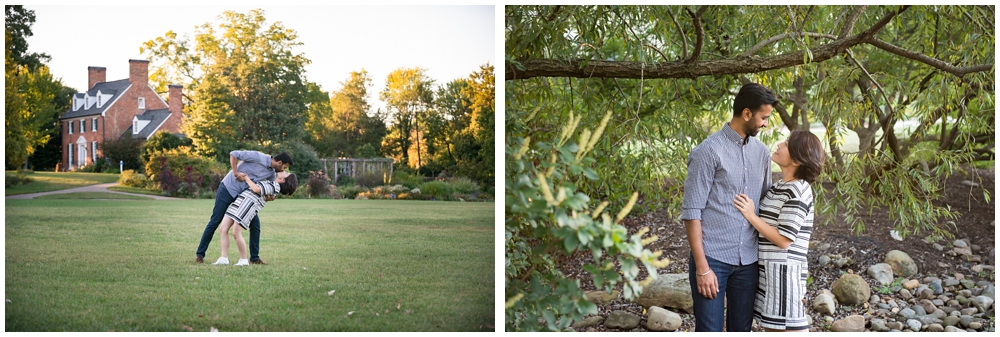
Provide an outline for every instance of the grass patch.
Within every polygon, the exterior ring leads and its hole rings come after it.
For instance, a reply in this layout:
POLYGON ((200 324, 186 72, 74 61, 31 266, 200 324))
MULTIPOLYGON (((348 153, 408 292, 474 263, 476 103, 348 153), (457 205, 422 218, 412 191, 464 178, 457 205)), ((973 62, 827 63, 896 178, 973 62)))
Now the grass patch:
POLYGON ((145 197, 104 192, 76 192, 72 193, 65 193, 45 195, 36 197, 33 199, 50 199, 48 200, 57 199, 91 199, 114 200, 152 200, 152 198, 145 197))
MULTIPOLYGON (((185 325, 201 332, 214 327, 221 331, 489 331, 494 322, 494 203, 449 203, 414 201, 302 200, 276 200, 262 210, 261 256, 269 265, 244 267, 210 265, 219 255, 219 235, 215 236, 203 264, 194 263, 194 252, 213 206, 214 200, 140 201, 120 202, 101 200, 13 200, 6 200, 5 324, 8 331, 184 331, 185 325)), ((233 263, 239 258, 234 244, 228 255, 233 263)))
POLYGON ((140 188, 127 186, 116 185, 108 188, 108 190, 122 192, 139 194, 152 195, 160 196, 163 193, 159 190, 153 190, 144 188, 140 188))
MULTIPOLYGON (((9 188, 5 188, 5 195, 12 195, 45 192, 73 188, 97 184, 116 182, 119 176, 118 174, 104 173, 53 172, 34 172, 26 175, 35 181, 26 184, 9 188)), ((16 171, 5 171, 5 175, 14 175, 16 171)))

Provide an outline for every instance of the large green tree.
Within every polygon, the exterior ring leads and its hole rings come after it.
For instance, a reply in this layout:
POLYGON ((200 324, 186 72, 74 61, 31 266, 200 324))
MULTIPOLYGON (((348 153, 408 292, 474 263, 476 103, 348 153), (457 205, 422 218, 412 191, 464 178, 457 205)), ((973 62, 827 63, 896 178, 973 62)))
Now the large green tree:
POLYGON ((371 85, 371 78, 364 69, 360 71, 352 71, 348 79, 340 83, 342 88, 328 96, 323 92, 323 98, 329 98, 324 102, 316 102, 314 106, 310 106, 309 115, 305 126, 310 135, 309 140, 321 156, 328 157, 355 157, 359 155, 358 150, 366 144, 374 148, 380 146, 386 131, 384 121, 376 114, 372 114, 370 105, 367 100, 368 89, 371 85))
MULTIPOLYGON (((743 82, 758 82, 776 91, 780 100, 769 128, 759 135, 765 144, 778 142, 782 129, 809 129, 822 134, 831 156, 816 188, 829 198, 817 198, 816 210, 832 220, 843 214, 860 232, 866 224, 853 217, 875 208, 886 208, 894 223, 881 230, 897 229, 902 235, 941 230, 957 210, 933 206, 941 194, 943 178, 965 164, 994 159, 995 115, 995 10, 993 6, 506 6, 505 11, 505 139, 508 163, 515 157, 530 156, 543 172, 553 172, 552 163, 568 160, 585 144, 593 147, 593 163, 572 169, 585 174, 552 176, 552 185, 576 189, 595 199, 608 200, 612 206, 625 204, 632 191, 639 191, 644 200, 638 209, 660 208, 679 216, 688 152, 729 119, 734 95, 743 82), (565 126, 596 126, 609 111, 611 117, 603 137, 590 143, 589 132, 580 133, 580 142, 563 141, 565 126)), ((518 191, 548 185, 544 180, 521 174, 524 167, 507 165, 507 211, 507 239, 508 277, 547 269, 559 255, 535 254, 547 250, 549 235, 570 230, 551 219, 528 221, 519 207, 518 191)), ((508 298, 519 292, 550 288, 548 283, 539 287, 508 287, 508 298)), ((534 314, 530 310, 508 316, 508 326, 534 314)), ((545 271, 542 278, 561 279, 559 274, 545 271)))
POLYGON ((35 21, 35 11, 24 9, 22 5, 5 5, 5 29, 7 34, 10 34, 10 40, 5 43, 6 49, 11 52, 11 56, 14 63, 28 67, 30 69, 34 69, 49 61, 51 57, 44 53, 28 53, 28 47, 27 38, 33 36, 31 28, 35 21))
POLYGON ((424 137, 427 113, 433 102, 433 87, 434 81, 426 75, 426 70, 421 68, 400 68, 391 72, 387 77, 386 87, 380 93, 380 99, 385 102, 388 113, 389 130, 382 143, 383 152, 391 155, 398 161, 410 167, 419 168, 426 160, 426 141, 424 137))
POLYGON ((295 46, 302 45, 297 40, 297 33, 277 22, 267 25, 263 10, 256 9, 246 14, 228 11, 220 15, 218 25, 207 23, 197 27, 193 45, 186 37, 180 39, 172 31, 159 38, 145 42, 140 48, 156 65, 154 72, 165 81, 188 80, 185 87, 191 93, 182 130, 192 140, 200 154, 225 162, 229 150, 242 148, 266 150, 286 147, 311 150, 301 144, 306 136, 304 126, 309 98, 309 86, 303 67, 310 62, 303 54, 291 51, 295 46))

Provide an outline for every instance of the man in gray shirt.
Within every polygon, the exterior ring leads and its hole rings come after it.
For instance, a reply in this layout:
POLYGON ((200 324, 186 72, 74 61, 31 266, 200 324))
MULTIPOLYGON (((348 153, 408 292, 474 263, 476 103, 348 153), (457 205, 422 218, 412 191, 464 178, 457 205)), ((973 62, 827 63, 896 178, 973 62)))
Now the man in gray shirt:
MULTIPOLYGON (((223 179, 217 191, 213 213, 204 231, 196 253, 196 263, 203 263, 203 258, 216 230, 224 217, 226 210, 240 192, 248 188, 248 185, 238 173, 246 173, 246 178, 255 181, 268 180, 273 181, 276 177, 276 172, 282 172, 292 165, 292 158, 286 153, 281 153, 273 157, 257 151, 230 151, 230 158, 231 169, 223 179)), ((259 257, 260 222, 258 217, 254 216, 250 226, 250 238, 249 247, 251 264, 265 264, 259 257)))
POLYGON ((758 84, 751 83, 742 86, 734 101, 732 119, 717 132, 709 136, 689 154, 687 175, 684 187, 682 219, 685 225, 691 252, 689 260, 689 280, 692 288, 693 306, 696 322, 696 331, 722 331, 724 315, 726 331, 750 331, 758 282, 757 251, 757 232, 745 219, 732 202, 741 193, 748 195, 758 205, 771 184, 771 170, 769 148, 755 138, 761 128, 766 127, 774 105, 778 102, 773 92, 758 84), (725 309, 727 299, 729 310, 725 309))

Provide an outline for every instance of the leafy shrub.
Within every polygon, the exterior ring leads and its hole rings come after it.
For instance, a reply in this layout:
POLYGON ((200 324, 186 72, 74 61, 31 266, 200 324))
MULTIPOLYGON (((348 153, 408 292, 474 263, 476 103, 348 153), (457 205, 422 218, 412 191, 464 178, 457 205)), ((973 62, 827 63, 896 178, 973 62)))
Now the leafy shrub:
POLYGON ((356 185, 354 178, 348 175, 339 175, 336 182, 335 182, 337 186, 349 186, 356 185))
POLYGON ((120 174, 118 181, 119 184, 124 186, 140 188, 146 188, 149 184, 148 180, 146 176, 140 173, 136 173, 135 170, 128 170, 128 169, 120 174))
POLYGON ((358 194, 362 192, 366 192, 370 190, 365 187, 357 185, 352 186, 338 187, 338 189, 345 199, 355 199, 358 194))
POLYGON ((432 181, 421 184, 419 188, 422 194, 426 194, 438 200, 448 200, 452 193, 452 189, 449 184, 441 181, 432 181))
POLYGON ((188 138, 181 138, 178 136, 167 131, 160 130, 147 139, 142 145, 140 149, 140 159, 142 163, 147 163, 154 152, 173 149, 183 146, 192 146, 192 139, 188 138))
MULTIPOLYGON (((215 184, 216 190, 218 185, 214 181, 218 177, 213 178, 213 174, 225 175, 226 168, 213 160, 196 155, 190 147, 182 146, 174 149, 155 151, 150 154, 150 161, 145 164, 146 175, 153 178, 154 182, 159 184, 164 191, 176 192, 174 186, 164 187, 161 179, 177 179, 176 183, 179 184, 182 180, 189 184, 196 183, 199 189, 211 189, 210 184, 215 184), (162 173, 163 168, 169 170, 170 174, 162 173)), ((185 192, 194 192, 193 186, 185 188, 185 192)), ((168 183, 173 184, 173 180, 168 181, 168 183)))
POLYGON ((330 195, 330 179, 321 171, 317 172, 315 171, 311 171, 307 183, 307 195, 312 198, 330 195))
POLYGON ((575 321, 597 312, 597 307, 585 298, 578 279, 570 278, 557 268, 556 262, 560 256, 571 256, 580 251, 593 254, 593 261, 582 268, 592 275, 594 287, 609 292, 622 282, 622 296, 629 300, 636 298, 645 286, 658 275, 657 268, 664 268, 670 261, 658 259, 662 252, 652 252, 642 247, 657 240, 656 236, 645 238, 647 227, 630 236, 627 229, 618 223, 631 211, 639 194, 633 193, 627 204, 614 218, 605 211, 608 200, 592 209, 589 196, 576 190, 578 180, 599 178, 591 167, 596 161, 589 155, 612 115, 609 110, 596 131, 584 130, 577 136, 576 129, 581 120, 569 113, 570 118, 556 138, 550 141, 536 141, 520 136, 529 134, 529 124, 537 111, 530 113, 512 111, 507 120, 505 198, 505 331, 563 330, 575 321), (644 266, 649 276, 644 281, 637 280, 640 265, 644 266))
POLYGON ((379 186, 385 184, 385 174, 382 172, 365 172, 357 175, 355 179, 357 184, 363 186, 371 188, 372 187, 379 186))
POLYGON ((465 177, 456 177, 458 178, 453 178, 447 181, 451 188, 454 193, 471 194, 478 193, 479 191, 478 185, 470 179, 465 177))
POLYGON ((275 144, 265 146, 263 152, 273 156, 283 152, 288 153, 291 157, 294 164, 288 169, 293 172, 300 172, 319 171, 323 170, 323 165, 312 146, 301 142, 290 142, 288 143, 275 144))
POLYGON ((5 175, 5 187, 10 188, 8 187, 13 187, 26 184, 31 182, 34 180, 21 171, 17 171, 17 172, 11 175, 5 175))
POLYGON ((100 145, 101 151, 106 158, 110 161, 111 165, 117 168, 119 165, 119 161, 123 161, 122 166, 126 169, 138 170, 143 169, 144 162, 140 159, 141 153, 142 139, 136 138, 131 138, 131 134, 126 134, 124 138, 118 139, 106 139, 100 145))
POLYGON ((411 189, 416 188, 424 183, 424 177, 419 175, 413 174, 406 171, 401 170, 393 172, 393 177, 391 182, 394 184, 400 184, 407 187, 411 189))

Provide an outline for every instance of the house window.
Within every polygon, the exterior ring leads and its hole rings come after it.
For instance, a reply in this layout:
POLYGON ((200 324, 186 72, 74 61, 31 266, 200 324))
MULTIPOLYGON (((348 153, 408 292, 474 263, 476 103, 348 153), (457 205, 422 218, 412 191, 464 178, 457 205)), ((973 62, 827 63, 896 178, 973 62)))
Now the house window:
POLYGON ((86 131, 86 120, 81 120, 80 123, 80 132, 82 133, 86 131))
POLYGON ((74 123, 73 121, 69 121, 69 129, 68 127, 69 132, 67 133, 71 134, 75 133, 73 131, 74 127, 74 123))
POLYGON ((138 120, 134 120, 133 123, 133 134, 137 134, 139 131, 138 124, 138 120))
POLYGON ((138 100, 138 108, 141 109, 145 109, 145 100, 143 97, 139 97, 138 100))
POLYGON ((91 149, 92 155, 92 160, 95 164, 97 160, 97 143, 96 141, 92 141, 92 145, 91 149))
POLYGON ((97 118, 92 118, 92 122, 91 120, 92 126, 92 131, 96 132, 97 130, 97 118))
POLYGON ((73 145, 74 144, 70 143, 67 145, 68 151, 68 156, 67 161, 69 170, 73 170, 73 145))

